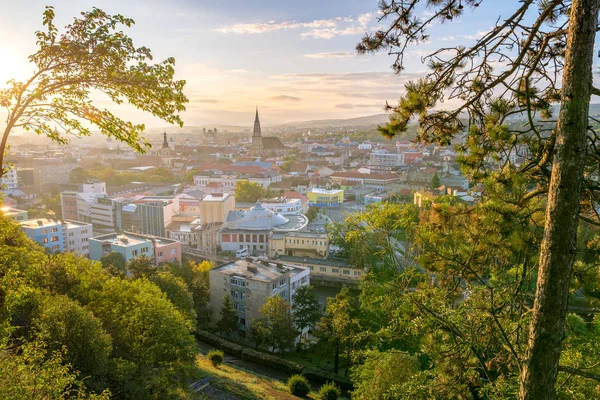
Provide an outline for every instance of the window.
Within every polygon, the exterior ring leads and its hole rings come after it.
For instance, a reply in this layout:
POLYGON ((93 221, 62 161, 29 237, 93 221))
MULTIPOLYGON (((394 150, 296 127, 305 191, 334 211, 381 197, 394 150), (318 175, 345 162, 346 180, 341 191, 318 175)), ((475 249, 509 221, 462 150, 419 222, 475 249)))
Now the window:
POLYGON ((141 251, 141 253, 146 253, 148 250, 148 248, 142 248, 141 251))
POLYGON ((55 250, 59 250, 60 246, 58 245, 53 245, 52 248, 52 250, 57 251, 55 250))
POLYGON ((52 238, 51 236, 51 241, 54 242, 55 242, 59 241, 59 237, 57 236, 53 236, 52 238))
POLYGON ((48 238, 43 238, 42 240, 44 244, 47 243, 48 243, 48 238))
POLYGON ((132 256, 137 256, 138 254, 138 250, 133 250, 132 254, 134 255, 132 256))
POLYGON ((58 228, 55 227, 50 229, 51 233, 55 233, 58 232, 58 228))
POLYGON ((354 271, 354 276, 359 276, 360 275, 360 271, 354 271))
POLYGON ((305 275, 304 277, 302 277, 300 281, 302 285, 303 284, 306 282, 307 278, 305 275))
POLYGON ((276 283, 272 283, 272 291, 275 291, 277 288, 276 283))
POLYGON ((284 286, 286 284, 285 279, 280 279, 279 284, 280 287, 284 286))
POLYGON ((332 268, 332 273, 339 273, 339 270, 336 268, 332 268))
POLYGON ((241 304, 239 306, 239 311, 241 312, 245 312, 245 306, 241 304))
POLYGON ((175 255, 176 253, 176 248, 172 248, 170 251, 170 253, 171 255, 175 255))
POLYGON ((232 277, 231 279, 231 283, 232 285, 241 286, 245 286, 245 280, 242 278, 236 277, 232 277))
POLYGON ((326 270, 326 267, 320 267, 320 272, 326 272, 327 268, 326 270))
POLYGON ((236 312, 237 311, 239 310, 239 305, 237 303, 233 303, 233 308, 236 312))
POLYGON ((75 234, 73 232, 69 232, 69 236, 71 237, 75 234))
POLYGON ((343 269, 342 271, 344 275, 350 275, 350 270, 346 269, 343 269))
POLYGON ((45 229, 43 229, 42 232, 42 234, 47 234, 47 230, 45 229))
POLYGON ((161 250, 158 254, 159 257, 162 257, 163 256, 163 252, 161 250))
POLYGON ((240 293, 234 290, 231 290, 230 293, 232 298, 240 298, 239 294, 240 293))

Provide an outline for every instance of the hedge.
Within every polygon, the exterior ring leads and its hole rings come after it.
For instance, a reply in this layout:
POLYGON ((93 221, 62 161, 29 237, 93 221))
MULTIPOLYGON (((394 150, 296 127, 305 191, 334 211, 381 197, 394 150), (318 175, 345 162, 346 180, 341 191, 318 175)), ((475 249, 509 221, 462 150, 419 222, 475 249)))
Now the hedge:
POLYGON ((242 359, 253 362, 260 365, 268 366, 276 368, 279 368, 285 372, 295 374, 300 374, 303 368, 300 364, 280 358, 276 356, 261 352, 249 349, 243 349, 241 356, 242 359))
POLYGON ((345 390, 352 390, 353 388, 352 384, 350 380, 344 377, 329 371, 313 367, 308 367, 303 370, 303 375, 309 379, 322 384, 333 381, 335 383, 340 387, 345 390))
POLYGON ((196 333, 196 337, 201 341, 211 345, 225 352, 226 353, 234 356, 240 358, 242 354, 243 348, 242 346, 232 343, 206 331, 198 330, 196 333))

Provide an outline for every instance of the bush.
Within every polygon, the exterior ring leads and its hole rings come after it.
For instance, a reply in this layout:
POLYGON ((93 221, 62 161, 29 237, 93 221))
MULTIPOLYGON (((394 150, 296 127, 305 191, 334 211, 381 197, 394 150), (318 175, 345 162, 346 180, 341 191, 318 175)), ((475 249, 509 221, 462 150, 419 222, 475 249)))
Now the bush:
POLYGON ((279 357, 269 354, 249 349, 244 349, 241 355, 242 359, 253 362, 257 364, 271 367, 276 368, 288 373, 297 374, 302 372, 302 366, 295 362, 283 359, 279 357))
POLYGON ((317 397, 318 400, 337 400, 341 395, 341 389, 332 382, 329 382, 320 387, 317 397))
POLYGON ((214 367, 217 368, 222 364, 224 356, 224 353, 220 350, 212 350, 208 352, 207 356, 208 358, 211 362, 214 367))
POLYGON ((310 387, 306 379, 301 375, 292 375, 289 379, 287 383, 290 393, 294 395, 299 397, 303 397, 307 396, 310 392, 310 387))
POLYGON ((242 346, 232 343, 206 331, 198 330, 196 333, 196 338, 201 341, 217 348, 225 352, 226 353, 234 356, 240 358, 243 350, 242 346))

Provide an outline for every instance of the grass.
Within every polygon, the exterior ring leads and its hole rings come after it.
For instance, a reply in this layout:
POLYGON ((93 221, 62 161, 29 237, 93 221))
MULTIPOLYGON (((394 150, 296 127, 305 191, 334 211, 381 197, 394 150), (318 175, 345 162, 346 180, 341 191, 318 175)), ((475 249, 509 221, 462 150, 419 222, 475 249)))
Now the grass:
MULTIPOLYGON (((228 393, 240 399, 249 400, 256 400, 260 399, 273 400, 281 399, 286 400, 298 399, 298 397, 291 395, 285 383, 263 376, 233 365, 223 364, 217 369, 213 366, 206 356, 199 354, 197 357, 197 365, 203 372, 204 376, 211 376, 215 379, 209 384, 213 387, 228 393)), ((309 398, 313 398, 309 394, 309 398)))

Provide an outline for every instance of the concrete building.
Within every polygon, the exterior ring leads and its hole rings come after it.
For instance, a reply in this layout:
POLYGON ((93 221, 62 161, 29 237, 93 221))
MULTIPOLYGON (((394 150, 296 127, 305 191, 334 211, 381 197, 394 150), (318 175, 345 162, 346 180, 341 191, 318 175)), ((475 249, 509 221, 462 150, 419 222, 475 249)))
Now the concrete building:
POLYGON ((62 226, 64 251, 78 254, 85 257, 89 258, 89 240, 93 235, 93 229, 91 224, 70 220, 62 220, 61 222, 62 226))
POLYGON ((61 184, 68 183, 71 171, 77 167, 76 161, 71 159, 45 158, 43 159, 33 159, 33 172, 34 184, 38 185, 42 185, 54 183, 61 184))
POLYGON ((386 186, 400 182, 400 177, 396 173, 366 174, 362 174, 358 172, 336 172, 330 175, 332 183, 340 185, 346 181, 351 182, 357 182, 362 186, 376 188, 382 188, 386 186))
POLYGON ((274 231, 297 231, 303 229, 308 223, 307 217, 303 215, 290 215, 284 216, 271 210, 265 209, 259 201, 250 209, 245 211, 239 210, 231 211, 222 227, 220 235, 220 240, 221 248, 225 251, 230 251, 234 252, 240 249, 247 248, 251 254, 267 254, 268 250, 268 237, 274 231))
POLYGON ((20 222, 22 231, 31 239, 44 247, 48 250, 54 252, 61 252, 64 250, 63 233, 63 225, 57 221, 45 218, 38 219, 32 219, 20 222))
POLYGON ((295 232, 279 232, 271 234, 269 238, 269 258, 275 258, 283 255, 301 257, 327 258, 329 254, 329 242, 328 235, 324 233, 309 232, 303 231, 297 231, 295 232))
POLYGON ((14 190, 19 187, 18 180, 17 169, 13 166, 5 172, 0 181, 0 190, 14 190))
POLYGON ((72 220, 83 221, 83 215, 89 215, 89 211, 85 211, 89 209, 89 204, 96 202, 96 199, 100 197, 106 197, 106 184, 103 182, 92 182, 83 184, 69 185, 69 190, 65 190, 60 193, 62 213, 63 218, 72 220))
POLYGON ((223 193, 212 193, 214 194, 209 194, 203 197, 199 204, 198 215, 203 224, 214 223, 224 223, 229 212, 235 209, 235 197, 233 194, 223 193))
POLYGON ((113 205, 115 212, 115 224, 116 228, 123 231, 127 231, 161 237, 166 237, 166 228, 173 220, 173 216, 179 214, 179 198, 175 196, 139 196, 132 198, 123 198, 113 199, 113 205))
POLYGON ((219 310, 226 294, 230 296, 233 303, 233 307, 238 313, 239 322, 241 330, 248 330, 253 320, 261 317, 260 309, 270 297, 279 296, 291 303, 299 287, 310 284, 310 269, 269 261, 256 262, 248 260, 239 260, 218 266, 210 270, 210 305, 215 310, 219 310))
POLYGON ((375 151, 370 154, 370 164, 371 170, 379 172, 383 172, 390 171, 404 164, 404 153, 389 153, 386 151, 375 151))
POLYGON ((219 244, 219 237, 222 223, 211 223, 203 224, 200 218, 197 218, 191 221, 187 220, 183 220, 179 221, 179 216, 167 227, 167 232, 168 238, 181 242, 182 246, 185 246, 207 251, 208 250, 216 249, 219 244))
POLYGON ((293 265, 309 269, 311 276, 314 280, 321 279, 339 282, 350 281, 358 281, 367 274, 363 269, 351 267, 345 260, 331 259, 321 259, 305 257, 299 257, 283 255, 278 257, 277 259, 286 264, 293 265))
POLYGON ((90 259, 95 260, 99 260, 104 256, 112 252, 120 253, 124 258, 126 262, 141 256, 146 256, 152 258, 155 265, 160 265, 165 262, 174 262, 181 263, 181 243, 177 241, 165 238, 137 234, 128 232, 122 233, 112 233, 91 238, 89 241, 90 259))
POLYGON ((343 203, 344 197, 344 190, 340 189, 324 189, 315 187, 310 190, 307 195, 309 201, 309 205, 314 206, 337 206, 343 203))

